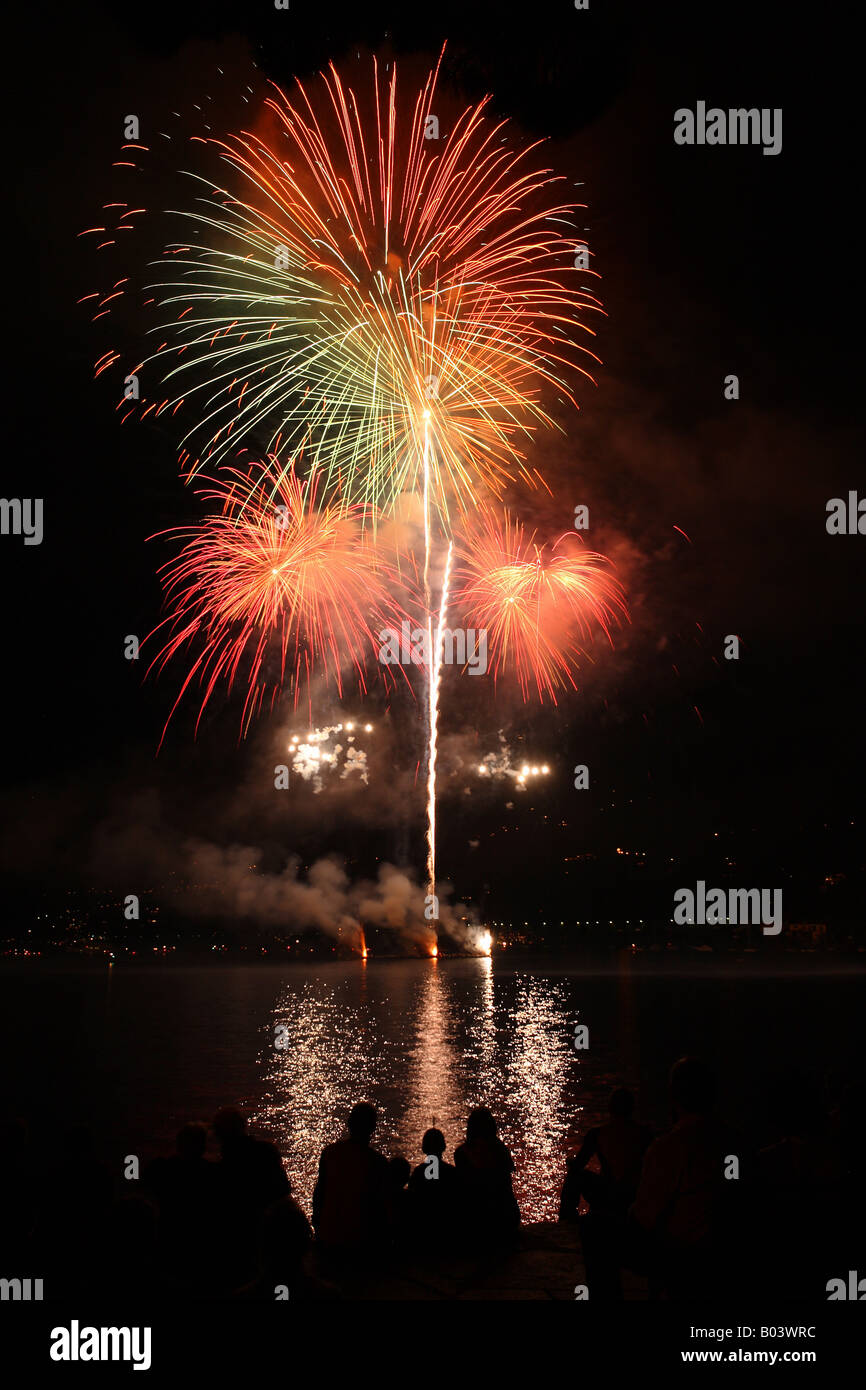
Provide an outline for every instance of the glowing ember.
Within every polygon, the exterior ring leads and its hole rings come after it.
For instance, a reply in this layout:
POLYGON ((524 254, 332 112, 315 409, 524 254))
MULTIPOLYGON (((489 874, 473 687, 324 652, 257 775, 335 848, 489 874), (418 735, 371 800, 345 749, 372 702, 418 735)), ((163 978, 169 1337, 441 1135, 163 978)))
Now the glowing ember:
POLYGON ((345 781, 352 778, 366 786, 369 782, 367 752, 358 742, 356 733, 343 733, 356 727, 370 733, 373 724, 359 725, 350 722, 316 728, 305 734, 293 734, 287 749, 292 758, 292 771, 311 784, 315 793, 321 792, 326 775, 339 775, 339 780, 345 781))
POLYGON ((499 736, 499 751, 486 754, 483 761, 476 765, 477 776, 493 781, 509 779, 515 784, 516 791, 526 791, 528 782, 553 775, 550 764, 515 763, 501 730, 499 736))

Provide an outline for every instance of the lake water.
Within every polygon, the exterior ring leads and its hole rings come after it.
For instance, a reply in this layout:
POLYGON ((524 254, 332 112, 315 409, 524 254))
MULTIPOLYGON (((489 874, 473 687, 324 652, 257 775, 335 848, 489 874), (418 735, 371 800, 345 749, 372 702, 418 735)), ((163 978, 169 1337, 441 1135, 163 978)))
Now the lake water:
POLYGON ((554 1218, 564 1153, 583 1129, 602 1120, 610 1087, 623 1083, 636 1090, 641 1116, 658 1128, 667 1124, 666 1075, 671 1062, 687 1051, 699 1051, 719 1068, 722 1112, 760 1137, 766 1083, 775 1071, 792 1063, 818 1074, 854 1073, 863 1050, 862 973, 817 957, 792 957, 787 974, 768 974, 756 960, 735 963, 712 957, 667 961, 623 954, 606 969, 544 960, 454 959, 235 966, 83 967, 14 963, 3 970, 4 1007, 0 1016, 7 1107, 27 1116, 44 1143, 57 1143, 64 1124, 80 1118, 94 1126, 101 1152, 120 1173, 123 1155, 170 1152, 178 1126, 190 1119, 209 1121, 220 1104, 240 1104, 281 1147, 295 1192, 308 1212, 319 1152, 340 1133, 346 1112, 356 1099, 372 1099, 380 1109, 379 1148, 419 1162, 422 1131, 434 1123, 446 1132, 450 1156, 462 1138, 467 1112, 481 1102, 492 1108, 518 1165, 515 1186, 525 1221, 554 1218), (574 1030, 578 1022, 589 1027, 589 1050, 575 1051, 574 1030), (287 1050, 274 1049, 275 1025, 287 1027, 287 1050))

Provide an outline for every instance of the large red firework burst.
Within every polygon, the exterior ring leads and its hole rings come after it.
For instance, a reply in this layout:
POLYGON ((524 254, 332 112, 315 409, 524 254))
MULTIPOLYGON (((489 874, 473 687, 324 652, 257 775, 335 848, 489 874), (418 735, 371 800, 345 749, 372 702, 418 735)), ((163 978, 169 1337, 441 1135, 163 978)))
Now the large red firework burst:
POLYGON ((467 625, 487 632, 488 658, 495 678, 509 673, 515 676, 525 700, 534 691, 542 700, 546 694, 555 702, 557 690, 577 689, 576 672, 584 644, 600 629, 610 641, 612 625, 627 614, 623 591, 606 558, 585 548, 574 533, 567 533, 551 546, 541 544, 506 512, 499 513, 485 507, 469 518, 455 544, 456 566, 453 603, 463 613, 467 625))
POLYGON ((184 542, 179 554, 160 569, 169 613, 148 640, 168 628, 168 638, 150 665, 160 670, 184 648, 192 647, 193 658, 169 718, 190 686, 197 683, 203 693, 195 728, 218 683, 225 682, 229 690, 239 678, 247 685, 242 717, 242 731, 267 699, 272 703, 288 688, 296 699, 315 666, 341 691, 348 671, 365 689, 365 669, 374 655, 379 628, 399 620, 399 608, 393 596, 398 573, 363 530, 361 512, 318 506, 318 475, 302 480, 292 466, 283 466, 274 458, 245 469, 230 467, 198 491, 214 508, 197 524, 163 533, 184 542))

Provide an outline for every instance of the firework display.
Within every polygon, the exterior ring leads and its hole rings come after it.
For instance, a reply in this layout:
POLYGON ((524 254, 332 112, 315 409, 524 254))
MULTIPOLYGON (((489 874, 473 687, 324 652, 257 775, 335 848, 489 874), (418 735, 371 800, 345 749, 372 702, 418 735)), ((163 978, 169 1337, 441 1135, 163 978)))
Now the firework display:
POLYGON ((373 732, 373 724, 350 721, 291 735, 288 747, 292 771, 311 784, 315 793, 321 792, 327 775, 337 776, 342 780, 354 779, 366 786, 369 782, 369 769, 366 749, 359 742, 360 736, 373 732))
POLYGON ((482 508, 460 540, 455 605, 461 608, 471 626, 486 631, 494 678, 510 671, 516 677, 524 697, 548 695, 555 703, 557 690, 577 689, 576 674, 582 643, 590 640, 596 627, 610 640, 611 628, 626 612, 622 590, 604 557, 583 548, 575 537, 565 535, 549 548, 538 543, 534 533, 530 534, 506 512, 500 515, 482 508))
POLYGON ((475 769, 477 776, 483 780, 493 783, 507 780, 513 782, 516 790, 523 792, 539 779, 546 779, 553 775, 550 764, 545 761, 528 761, 524 758, 516 759, 508 747, 503 733, 499 730, 498 743, 498 751, 486 753, 475 769))
POLYGON ((456 504, 471 506, 482 488, 498 494, 515 475, 534 480, 521 447, 538 423, 551 421, 540 394, 546 383, 571 400, 573 375, 592 359, 581 315, 601 310, 598 300, 580 284, 593 272, 576 268, 577 206, 558 196, 558 179, 510 144, 507 124, 486 118, 486 100, 465 110, 441 139, 429 139, 438 66, 419 93, 399 94, 396 67, 385 73, 374 63, 372 92, 355 94, 332 68, 310 92, 300 82, 292 99, 275 87, 265 104, 276 125, 269 140, 250 132, 206 141, 233 173, 225 188, 196 173, 201 196, 183 215, 195 243, 170 246, 154 291, 164 315, 158 332, 167 336, 144 372, 159 372, 169 393, 158 409, 184 402, 193 421, 184 440, 191 470, 230 456, 237 443, 261 438, 269 451, 303 448, 341 498, 384 511, 421 484, 423 441, 429 425, 431 505, 445 522, 456 504))
POLYGON ((273 702, 286 686, 298 696, 302 679, 314 666, 333 678, 338 690, 342 690, 346 665, 354 670, 361 690, 379 626, 393 610, 386 566, 380 551, 374 550, 356 517, 317 505, 317 476, 302 481, 292 467, 282 469, 275 461, 246 470, 229 469, 201 495, 219 506, 199 524, 170 533, 184 542, 179 554, 161 569, 169 614, 153 635, 167 629, 169 635, 151 665, 160 669, 191 642, 195 652, 177 701, 194 682, 203 690, 198 720, 220 680, 230 689, 241 675, 247 685, 242 717, 243 728, 268 698, 273 702))
MULTIPOLYGON (((539 426, 556 427, 547 395, 574 406, 574 384, 592 359, 586 316, 602 308, 585 283, 589 270, 576 205, 561 194, 562 178, 539 164, 537 143, 522 146, 505 121, 489 119, 487 99, 461 110, 439 131, 441 59, 417 91, 398 82, 396 65, 373 62, 368 81, 350 88, 334 67, 289 95, 273 85, 251 130, 192 138, 201 166, 190 173, 197 195, 178 209, 189 241, 168 243, 147 301, 157 315, 156 347, 135 370, 160 391, 140 412, 178 423, 181 468, 210 509, 197 524, 168 533, 181 549, 162 569, 167 614, 150 639, 162 642, 150 670, 184 658, 189 663, 169 719, 192 686, 200 692, 196 730, 217 687, 243 687, 242 734, 259 711, 287 695, 296 702, 317 673, 341 695, 350 681, 361 695, 389 673, 377 654, 377 634, 413 614, 426 638, 422 694, 412 691, 425 713, 426 915, 432 930, 438 921, 436 817, 439 728, 449 619, 483 633, 494 686, 511 681, 525 702, 576 689, 579 662, 596 629, 607 637, 626 611, 621 588, 603 557, 563 538, 548 547, 500 505, 505 490, 544 482, 525 452, 539 426), (407 508, 423 521, 423 537, 406 525, 407 508)), ((313 732, 292 746, 296 770, 319 789, 336 753, 313 732)), ((350 771, 364 784, 368 773, 354 749, 350 771)), ((113 352, 97 362, 97 375, 116 365, 113 352)))
POLYGON ((860 90, 853 6, 799 16, 780 0, 723 8, 549 0, 524 12, 462 0, 430 5, 173 0, 145 7, 24 5, 10 34, 12 288, 7 418, 16 429, 0 503, 7 703, 2 854, 3 1093, 0 1108, 0 1317, 9 1309, 4 1361, 112 1364, 163 1378, 285 1378, 336 1350, 414 1369, 436 1334, 400 1360, 402 1327, 419 1303, 482 1307, 469 1365, 512 1350, 523 1304, 554 1304, 528 1354, 535 1375, 550 1374, 559 1333, 579 1376, 632 1356, 637 1376, 693 1362, 812 1364, 844 1381, 863 1344, 853 1305, 866 1299, 863 1092, 866 877, 862 751, 866 700, 862 590, 866 497, 858 468, 857 225, 849 198, 860 90), (802 304, 806 256, 817 264, 820 352, 802 304), (803 246, 806 197, 821 228, 803 246), (345 1335, 355 1302, 366 1326, 345 1335))

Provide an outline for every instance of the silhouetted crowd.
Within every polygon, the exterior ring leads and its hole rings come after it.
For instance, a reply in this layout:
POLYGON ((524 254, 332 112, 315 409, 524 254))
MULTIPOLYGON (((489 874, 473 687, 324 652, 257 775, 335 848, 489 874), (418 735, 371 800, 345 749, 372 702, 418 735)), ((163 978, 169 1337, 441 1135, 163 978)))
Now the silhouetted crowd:
MULTIPOLYGON (((451 1164, 444 1133, 431 1127, 420 1141, 422 1160, 415 1168, 402 1156, 388 1158, 375 1147, 376 1109, 361 1101, 349 1113, 345 1136, 322 1150, 312 1202, 312 1222, 296 1200, 277 1145, 251 1134, 240 1110, 221 1108, 211 1124, 220 1159, 206 1158, 208 1130, 195 1122, 179 1130, 175 1154, 150 1161, 131 1194, 115 1200, 115 1182, 82 1126, 68 1133, 54 1158, 35 1155, 25 1126, 17 1120, 0 1125, 0 1199, 3 1209, 3 1274, 44 1278, 45 1297, 61 1297, 71 1290, 161 1298, 312 1299, 350 1297, 363 1278, 410 1260, 505 1259, 517 1244, 522 1220, 512 1185, 515 1163, 486 1107, 473 1110, 451 1164)), ((622 1087, 612 1091, 607 1122, 585 1132, 579 1150, 568 1159, 560 1194, 559 1221, 577 1223, 590 1299, 619 1300, 629 1276, 643 1282, 645 1296, 677 1299, 758 1290, 782 1297, 815 1297, 826 1278, 846 1272, 862 1230, 863 1097, 849 1088, 829 1111, 801 1083, 777 1086, 771 1101, 777 1142, 753 1152, 715 1116, 715 1077, 699 1059, 683 1058, 670 1077, 671 1129, 657 1137, 635 1117, 634 1096, 622 1087)))
POLYGON ((863 1088, 845 1087, 835 1105, 824 1110, 804 1077, 792 1075, 772 1088, 766 1119, 778 1138, 757 1150, 716 1116, 714 1073, 697 1058, 683 1058, 673 1067, 670 1078, 671 1129, 658 1137, 634 1118, 634 1097, 621 1087, 610 1096, 608 1121, 587 1133, 578 1152, 569 1159, 560 1199, 560 1221, 578 1220, 591 1298, 621 1300, 625 1273, 644 1279, 648 1296, 674 1299, 719 1298, 755 1293, 783 1298, 824 1298, 827 1279, 839 1273, 863 1246, 863 1088))

